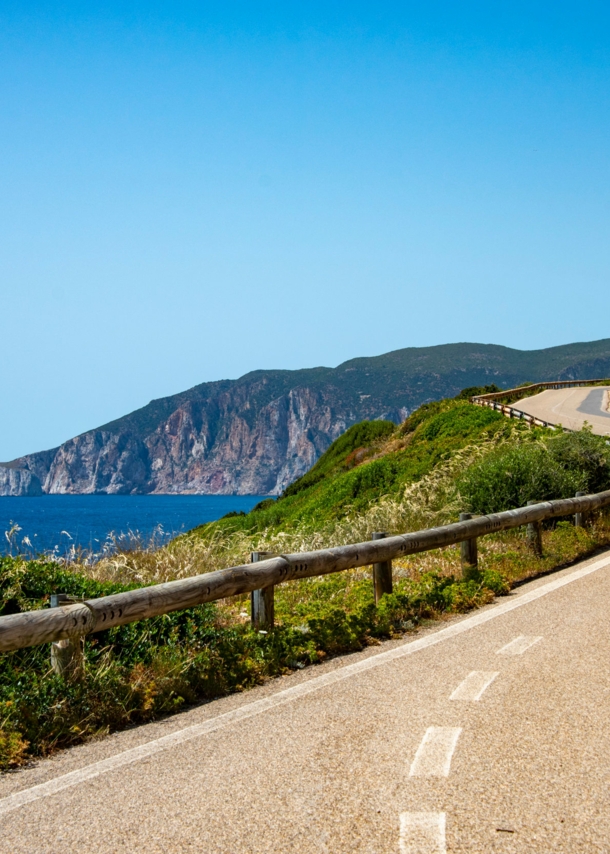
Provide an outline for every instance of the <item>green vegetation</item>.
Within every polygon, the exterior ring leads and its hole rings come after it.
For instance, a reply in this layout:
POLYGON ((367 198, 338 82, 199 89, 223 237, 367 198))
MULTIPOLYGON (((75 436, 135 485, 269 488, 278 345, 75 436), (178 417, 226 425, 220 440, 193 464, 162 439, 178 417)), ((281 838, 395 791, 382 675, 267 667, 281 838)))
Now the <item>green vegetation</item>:
POLYGON ((329 477, 353 468, 365 459, 370 453, 371 447, 375 447, 382 440, 393 434, 397 428, 393 422, 382 420, 378 421, 364 421, 354 425, 338 438, 306 474, 291 484, 284 492, 283 497, 295 495, 329 477))
MULTIPOLYGON (((269 634, 253 631, 247 622, 221 606, 209 605, 117 628, 88 637, 84 645, 86 662, 83 677, 70 681, 51 672, 48 645, 0 656, 0 769, 12 767, 31 757, 180 709, 184 704, 244 689, 275 675, 322 660, 327 655, 356 650, 373 641, 414 627, 421 619, 446 610, 462 610, 482 603, 507 587, 498 573, 486 572, 478 579, 465 582, 433 573, 405 583, 377 609, 373 606, 371 584, 356 580, 347 592, 345 577, 318 581, 310 607, 297 607, 294 614, 269 634), (294 626, 295 617, 305 625, 294 626)), ((0 561, 1 614, 45 606, 52 591, 92 597, 118 591, 121 587, 89 580, 83 573, 68 571, 53 564, 7 557, 0 561)), ((279 594, 279 613, 287 610, 279 594)))
MULTIPOLYGON (((544 534, 545 557, 541 561, 529 554, 522 536, 501 534, 481 540, 481 569, 466 580, 459 578, 459 548, 446 549, 395 566, 395 591, 374 608, 369 572, 360 570, 278 586, 276 590, 276 613, 279 625, 266 635, 250 629, 243 602, 212 604, 91 635, 85 642, 85 669, 80 679, 65 680, 51 671, 49 645, 3 654, 0 658, 0 769, 5 770, 65 747, 174 712, 189 704, 249 688, 274 676, 323 661, 329 655, 350 652, 415 629, 422 622, 446 613, 458 613, 480 606, 507 592, 511 582, 563 564, 610 543, 610 524, 602 519, 586 531, 565 523, 544 534)), ((22 608, 44 607, 53 591, 95 597, 122 589, 120 585, 93 581, 84 574, 49 563, 4 557, 0 563, 1 613, 15 612, 16 602, 22 608)))
POLYGON ((573 497, 576 491, 591 493, 610 489, 610 448, 604 440, 585 430, 577 433, 565 433, 549 438, 543 443, 507 446, 494 450, 479 463, 470 467, 458 482, 458 488, 464 500, 465 507, 476 513, 498 512, 526 505, 529 500, 548 500, 573 497))
POLYGON ((456 451, 474 442, 482 442, 492 437, 509 436, 513 428, 502 414, 459 400, 440 401, 423 405, 398 428, 391 421, 362 422, 350 428, 331 445, 309 472, 289 486, 278 500, 266 499, 247 515, 230 517, 201 527, 198 531, 204 538, 239 531, 250 534, 274 528, 285 531, 306 525, 317 528, 349 513, 360 513, 382 496, 399 496, 407 485, 419 479, 456 451))
POLYGON ((477 396, 502 392, 501 388, 495 384, 489 384, 491 385, 479 386, 472 386, 464 389, 457 395, 457 399, 470 400, 473 396, 477 396))
MULTIPOLYGON (((85 667, 79 678, 68 682, 51 671, 48 645, 0 656, 0 769, 12 768, 35 756, 174 711, 188 704, 247 688, 273 676, 412 630, 423 620, 479 606, 506 592, 515 581, 560 566, 610 544, 610 518, 599 514, 585 531, 563 521, 544 530, 544 558, 530 555, 522 530, 493 535, 479 540, 480 568, 462 579, 458 548, 453 547, 394 561, 395 591, 375 608, 369 568, 279 585, 276 589, 276 629, 265 634, 251 629, 246 596, 113 629, 85 640, 85 667)), ((92 597, 244 562, 250 550, 298 551, 368 538, 372 530, 405 531, 455 520, 460 509, 488 512, 522 505, 528 500, 573 495, 577 488, 595 492, 610 486, 610 446, 587 430, 572 435, 528 427, 460 397, 420 406, 400 427, 384 421, 363 422, 346 431, 307 474, 289 487, 279 499, 264 501, 249 514, 234 514, 190 532, 162 549, 120 553, 90 566, 6 558, 0 560, 0 615, 46 607, 53 592, 92 597)))

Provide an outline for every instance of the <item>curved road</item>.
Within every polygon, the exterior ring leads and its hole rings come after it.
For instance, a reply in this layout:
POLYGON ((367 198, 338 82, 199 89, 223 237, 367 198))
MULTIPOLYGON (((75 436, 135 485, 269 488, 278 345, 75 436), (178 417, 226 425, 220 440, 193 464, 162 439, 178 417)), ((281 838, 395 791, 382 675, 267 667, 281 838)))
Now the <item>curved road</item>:
POLYGON ((599 387, 591 388, 584 387, 549 390, 516 402, 511 406, 535 417, 553 424, 559 424, 573 430, 580 430, 587 421, 597 435, 610 435, 610 414, 608 406, 610 387, 599 387))
POLYGON ((516 854, 591 854, 610 851, 610 620, 610 551, 596 558, 530 583, 477 612, 443 622, 411 636, 278 679, 249 692, 217 700, 168 719, 79 747, 0 779, 0 853, 55 854, 60 851, 165 854, 204 852, 208 854, 423 854, 512 852, 516 854))

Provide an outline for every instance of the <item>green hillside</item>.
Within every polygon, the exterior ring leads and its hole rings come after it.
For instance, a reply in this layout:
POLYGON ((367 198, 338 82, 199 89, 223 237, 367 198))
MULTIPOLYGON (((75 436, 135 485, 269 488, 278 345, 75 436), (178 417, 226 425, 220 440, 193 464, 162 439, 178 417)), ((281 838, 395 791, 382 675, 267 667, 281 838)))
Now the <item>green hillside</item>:
POLYGON ((475 406, 464 400, 449 399, 423 405, 399 427, 388 421, 361 422, 350 428, 330 446, 308 473, 290 485, 277 500, 267 498, 248 514, 232 514, 217 522, 201 526, 200 532, 208 535, 212 533, 242 531, 249 534, 269 528, 286 529, 305 524, 318 526, 349 513, 363 512, 372 502, 384 496, 399 496, 406 485, 418 480, 454 452, 468 445, 511 432, 511 425, 504 416, 489 409, 475 406))
MULTIPOLYGON (((245 689, 268 678, 416 629, 422 621, 480 606, 507 592, 513 582, 556 568, 610 544, 610 520, 601 513, 582 529, 565 520, 543 530, 543 557, 532 554, 522 531, 516 530, 479 538, 479 569, 462 573, 459 546, 394 560, 394 590, 375 605, 369 567, 275 586, 275 627, 260 632, 249 624, 249 596, 241 596, 110 629, 85 639, 83 663, 72 677, 58 676, 49 666, 49 649, 45 645, 4 654, 0 661, 0 771, 16 767, 37 756, 176 711, 188 704, 245 689)), ((531 498, 555 498, 610 487, 610 448, 603 439, 588 432, 565 433, 534 429, 458 397, 420 406, 399 428, 389 421, 365 421, 353 426, 331 445, 309 472, 289 486, 278 500, 267 500, 247 515, 232 515, 183 535, 161 549, 143 549, 109 556, 96 563, 60 565, 50 560, 28 560, 21 556, 0 558, 0 616, 48 606, 50 594, 61 592, 80 597, 94 597, 243 563, 251 550, 297 551, 368 539, 372 530, 405 531, 453 520, 461 508, 481 513, 521 505, 531 498)))
POLYGON ((378 356, 351 359, 334 368, 319 367, 296 370, 259 370, 251 372, 238 379, 201 384, 172 396, 152 401, 146 406, 97 429, 116 433, 127 431, 143 436, 155 429, 179 406, 189 402, 216 407, 218 396, 242 387, 248 387, 249 405, 242 417, 253 421, 260 408, 294 388, 331 389, 334 396, 355 407, 370 399, 379 409, 388 411, 405 407, 412 409, 424 402, 454 395, 467 385, 478 386, 493 382, 506 389, 535 378, 539 381, 604 377, 610 374, 610 338, 597 341, 577 343, 538 350, 524 351, 498 345, 466 342, 418 348, 412 347, 397 350, 378 356))
POLYGON ((265 499, 249 513, 231 514, 218 521, 201 526, 193 532, 206 537, 225 537, 237 532, 252 537, 258 532, 282 531, 284 536, 294 529, 320 529, 346 517, 365 514, 381 500, 399 502, 406 488, 421 481, 466 448, 474 449, 482 458, 478 464, 470 460, 452 475, 451 489, 461 493, 463 507, 479 513, 492 512, 524 505, 530 499, 544 500, 574 495, 576 490, 597 491, 610 487, 610 451, 603 439, 587 432, 558 434, 550 429, 531 429, 523 422, 511 421, 498 412, 473 405, 460 394, 455 398, 424 404, 398 427, 389 421, 362 422, 353 426, 337 439, 306 474, 291 484, 278 499, 265 499))

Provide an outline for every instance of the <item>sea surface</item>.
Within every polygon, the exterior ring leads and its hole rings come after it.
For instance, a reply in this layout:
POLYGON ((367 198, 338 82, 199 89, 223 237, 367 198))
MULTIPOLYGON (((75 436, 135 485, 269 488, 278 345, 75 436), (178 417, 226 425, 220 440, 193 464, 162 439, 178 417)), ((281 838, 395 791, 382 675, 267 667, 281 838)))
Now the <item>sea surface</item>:
POLYGON ((149 544, 153 541, 159 545, 176 535, 206 522, 216 520, 231 511, 248 511, 266 496, 192 495, 47 495, 40 497, 0 497, 0 554, 23 552, 29 555, 53 551, 60 556, 65 556, 75 549, 97 554, 112 551, 117 542, 123 547, 135 547, 138 543, 149 544))

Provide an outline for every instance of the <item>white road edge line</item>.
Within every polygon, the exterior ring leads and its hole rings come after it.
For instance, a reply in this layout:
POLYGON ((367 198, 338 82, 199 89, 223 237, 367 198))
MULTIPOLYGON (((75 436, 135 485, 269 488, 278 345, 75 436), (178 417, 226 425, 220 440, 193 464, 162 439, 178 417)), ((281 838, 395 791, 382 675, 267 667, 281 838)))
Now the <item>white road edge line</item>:
POLYGON ((462 728, 432 726, 427 729, 414 757, 409 773, 410 777, 418 776, 433 777, 448 777, 452 759, 462 728))
POLYGON ((500 673, 498 672, 472 671, 453 692, 450 696, 449 700, 455 700, 471 702, 475 702, 479 701, 484 692, 500 673))
POLYGON ((0 814, 8 812, 119 768, 136 762, 173 747, 295 700, 346 679, 454 638, 466 632, 522 607, 610 565, 610 556, 517 596, 508 597, 493 607, 476 613, 445 628, 330 672, 278 692, 268 697, 248 703, 233 710, 167 735, 29 788, 14 793, 0 800, 0 814))
POLYGON ((542 636, 526 636, 520 635, 514 639, 497 651, 497 654, 512 655, 520 655, 537 643, 543 639, 542 636))
POLYGON ((446 854, 446 813, 420 812, 413 813, 405 812, 400 815, 400 829, 399 846, 400 854, 446 854))

